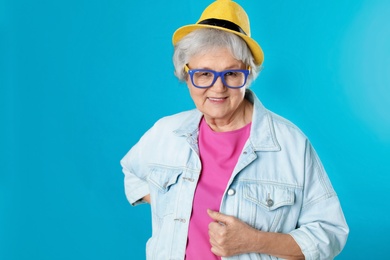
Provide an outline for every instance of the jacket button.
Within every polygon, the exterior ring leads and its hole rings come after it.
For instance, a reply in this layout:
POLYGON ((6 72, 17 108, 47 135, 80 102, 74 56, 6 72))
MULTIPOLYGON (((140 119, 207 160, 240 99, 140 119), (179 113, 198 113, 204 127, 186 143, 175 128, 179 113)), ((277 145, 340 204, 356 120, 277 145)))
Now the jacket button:
POLYGON ((268 199, 267 201, 267 205, 270 207, 274 205, 274 201, 272 199, 268 199))
POLYGON ((235 194, 235 190, 233 189, 229 189, 228 191, 228 195, 231 196, 235 194))

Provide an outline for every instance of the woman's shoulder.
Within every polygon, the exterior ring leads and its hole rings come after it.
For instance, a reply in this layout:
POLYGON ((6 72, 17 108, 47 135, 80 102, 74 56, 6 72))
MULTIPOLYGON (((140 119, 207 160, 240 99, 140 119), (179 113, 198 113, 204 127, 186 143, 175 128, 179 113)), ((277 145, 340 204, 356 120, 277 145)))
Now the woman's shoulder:
POLYGON ((182 112, 166 116, 159 119, 143 134, 139 141, 144 145, 155 145, 155 142, 172 141, 171 136, 175 135, 175 131, 178 129, 183 128, 183 125, 188 127, 188 120, 192 118, 196 118, 196 115, 200 112, 194 108, 193 110, 184 111, 182 112))
POLYGON ((195 109, 193 109, 191 110, 184 111, 174 114, 165 116, 156 121, 155 126, 161 126, 159 125, 170 126, 179 126, 181 125, 189 119, 196 117, 197 114, 199 114, 199 111, 195 109))
POLYGON ((201 118, 201 114, 199 110, 195 109, 185 111, 163 117, 156 121, 150 130, 153 132, 159 132, 160 134, 167 133, 172 133, 176 131, 181 131, 181 130, 185 131, 189 129, 193 129, 197 128, 201 118))
POLYGON ((269 110, 268 111, 268 112, 270 116, 275 124, 279 124, 299 130, 298 126, 297 126, 292 122, 288 119, 276 113, 269 110))
POLYGON ((307 137, 303 131, 294 123, 288 119, 280 115, 268 110, 269 115, 272 120, 275 131, 279 132, 283 132, 283 134, 289 133, 295 135, 295 136, 299 136, 304 139, 307 139, 307 137))
MULTIPOLYGON (((284 117, 272 111, 265 107, 257 97, 253 91, 247 90, 246 97, 250 102, 254 104, 255 114, 256 115, 254 119, 255 120, 266 126, 265 128, 271 129, 271 132, 275 131, 275 132, 283 135, 288 134, 300 135, 305 138, 304 134, 299 127, 284 117)), ((264 128, 259 127, 262 129, 264 128)))

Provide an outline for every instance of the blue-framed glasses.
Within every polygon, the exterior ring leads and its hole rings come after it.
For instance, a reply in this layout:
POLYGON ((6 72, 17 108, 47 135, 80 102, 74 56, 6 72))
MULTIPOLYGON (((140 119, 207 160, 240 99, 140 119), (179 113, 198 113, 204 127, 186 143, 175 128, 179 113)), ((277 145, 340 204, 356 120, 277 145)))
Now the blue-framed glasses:
POLYGON ((195 87, 200 88, 208 88, 212 86, 220 76, 223 83, 225 87, 236 89, 241 88, 246 85, 247 78, 251 70, 242 70, 238 69, 226 70, 218 72, 213 70, 203 69, 190 69, 186 64, 184 69, 189 75, 192 83, 195 87))

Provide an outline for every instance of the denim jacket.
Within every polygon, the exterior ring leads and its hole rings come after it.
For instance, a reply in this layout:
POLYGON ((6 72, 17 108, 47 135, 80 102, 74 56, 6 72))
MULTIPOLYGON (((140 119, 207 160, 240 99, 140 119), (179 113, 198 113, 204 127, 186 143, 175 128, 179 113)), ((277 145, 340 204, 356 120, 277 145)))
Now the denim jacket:
MULTIPOLYGON (((265 109, 253 92, 247 89, 246 98, 254 104, 254 110, 250 135, 237 162, 221 202, 220 212, 236 217, 260 231, 287 233, 293 237, 300 247, 306 259, 333 259, 344 247, 349 231, 337 196, 317 155, 307 138, 295 125, 283 118, 265 109)), ((179 260, 185 258, 186 243, 194 193, 202 167, 197 143, 198 129, 202 114, 196 109, 160 119, 139 141, 126 155, 121 161, 125 178, 125 190, 127 198, 132 205, 143 203, 142 199, 146 194, 151 194, 152 236, 148 241, 146 247, 147 259, 179 260)), ((278 259, 273 256, 249 253, 222 259, 278 259)))

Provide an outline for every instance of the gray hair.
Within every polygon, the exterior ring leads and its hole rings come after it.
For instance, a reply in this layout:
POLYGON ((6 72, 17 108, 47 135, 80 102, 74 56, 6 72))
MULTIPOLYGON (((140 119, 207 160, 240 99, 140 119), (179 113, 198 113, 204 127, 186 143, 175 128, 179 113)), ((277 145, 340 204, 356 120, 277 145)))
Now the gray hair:
POLYGON ((175 45, 174 50, 173 61, 175 69, 175 76, 181 81, 185 81, 187 77, 187 73, 184 71, 184 67, 194 55, 200 54, 211 51, 215 48, 225 47, 229 49, 235 59, 242 61, 246 66, 250 66, 251 72, 248 77, 246 86, 249 87, 251 83, 258 75, 261 68, 255 65, 253 56, 249 48, 243 39, 235 34, 216 29, 206 28, 195 30, 184 37, 175 45))

